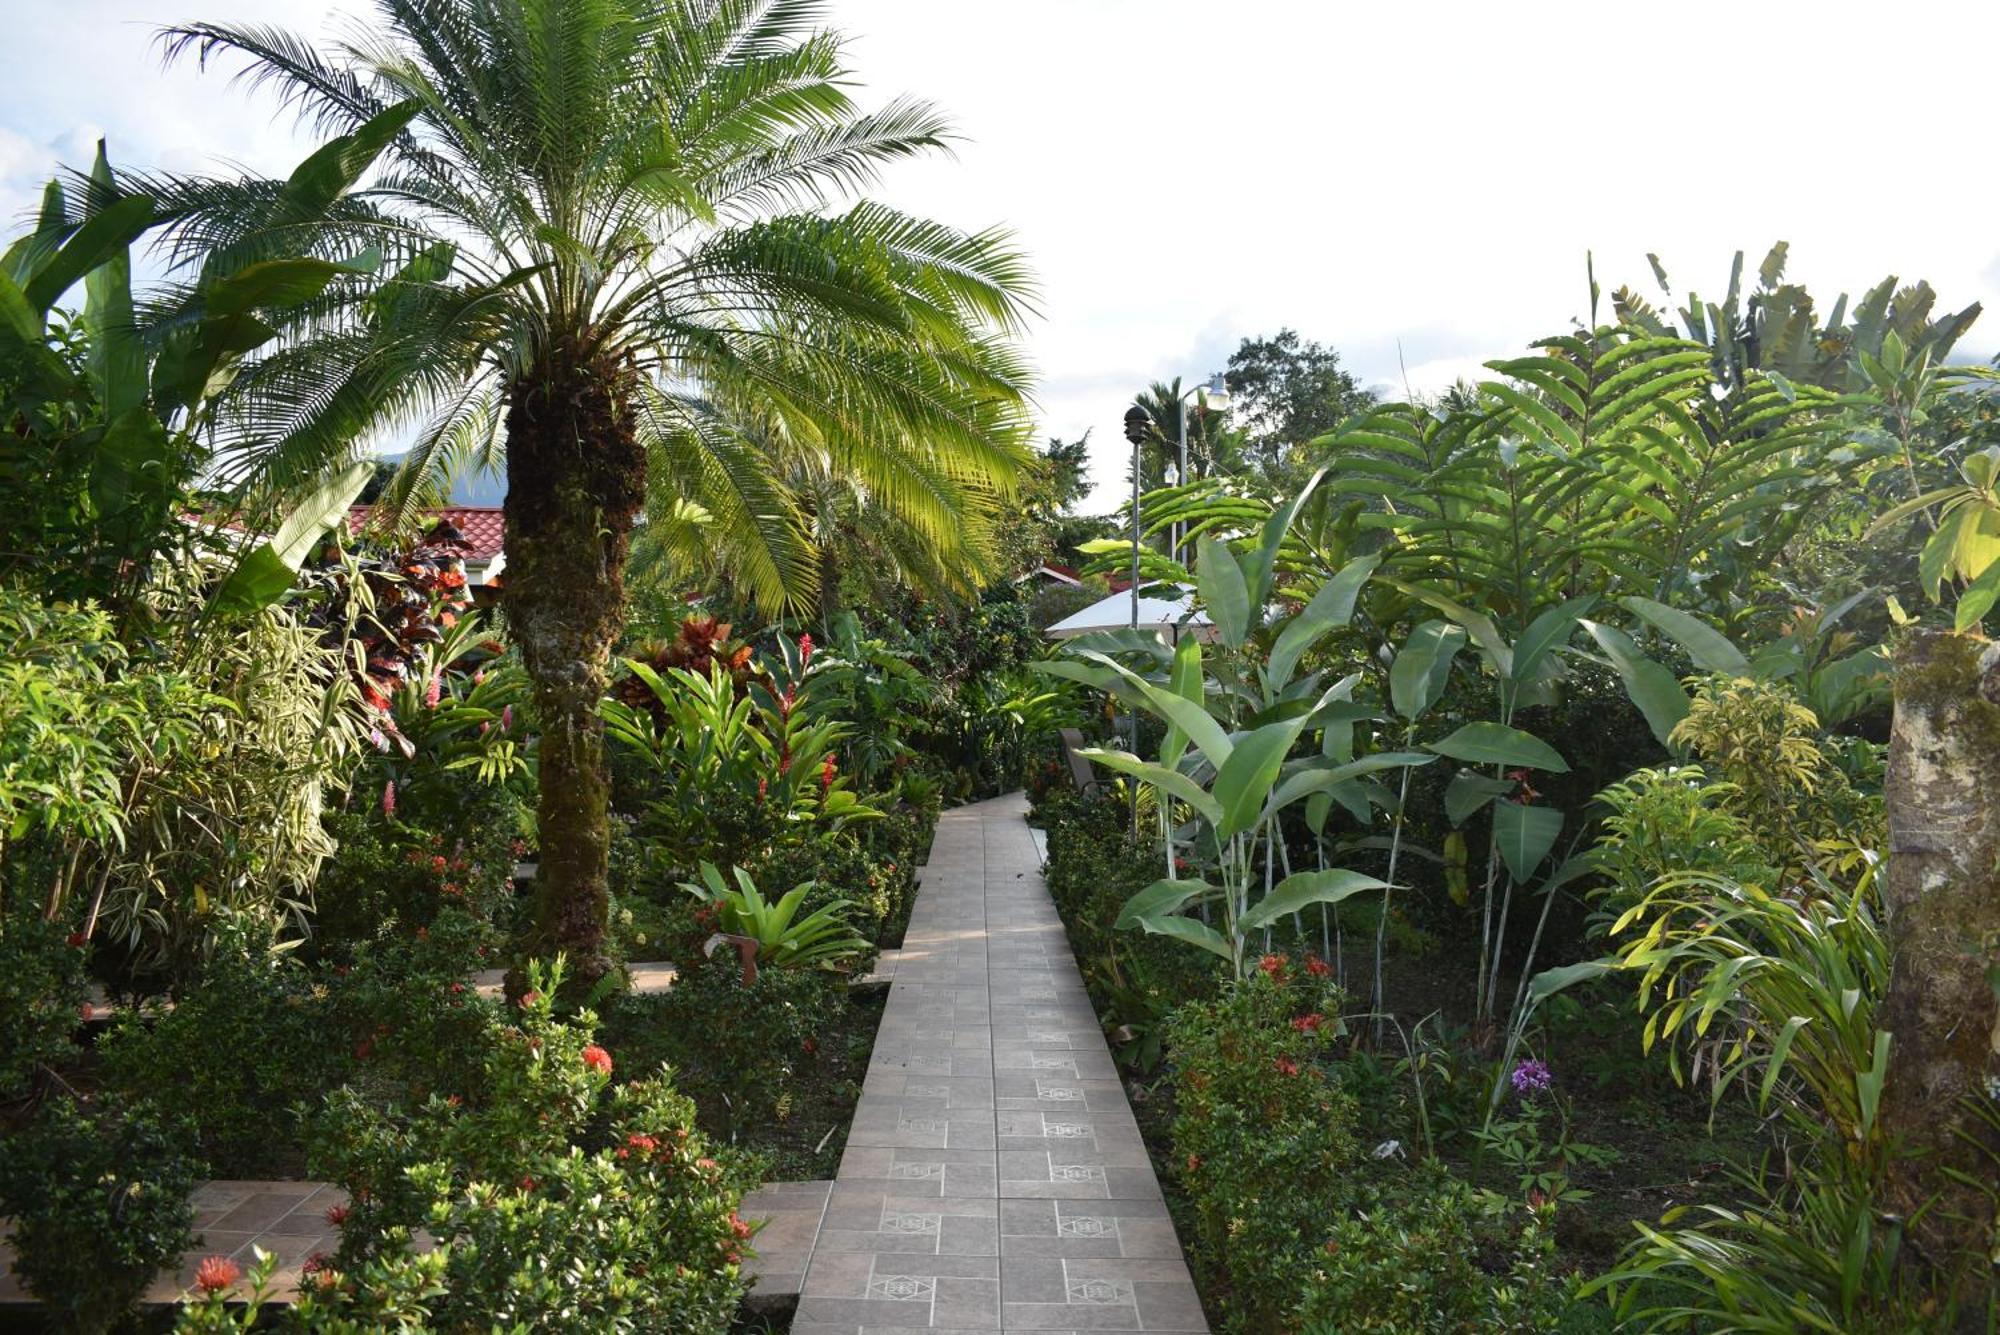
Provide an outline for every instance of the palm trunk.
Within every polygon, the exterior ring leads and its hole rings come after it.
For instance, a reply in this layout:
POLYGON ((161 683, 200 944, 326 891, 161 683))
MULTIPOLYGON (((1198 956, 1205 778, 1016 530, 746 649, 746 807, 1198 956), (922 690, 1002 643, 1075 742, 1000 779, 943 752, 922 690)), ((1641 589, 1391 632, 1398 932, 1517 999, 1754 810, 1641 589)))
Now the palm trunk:
POLYGON ((1974 1108, 2000 1100, 2000 794, 1993 782, 2000 765, 2000 647, 1972 637, 1917 630, 1897 650, 1894 715, 1885 788, 1890 848, 1884 890, 1894 967, 1876 1024, 1893 1035, 1892 1056, 1880 1107, 1884 1139, 1901 1150, 1890 1167, 1888 1206, 1910 1220, 1923 1254, 1943 1268, 1965 1261, 1964 1310, 1983 1313, 1997 1281, 1982 1255, 1992 1244, 1993 1203, 1981 1183, 1991 1184, 2000 1135, 1974 1108))
POLYGON ((530 681, 539 738, 537 905, 527 950, 534 956, 567 955, 569 982, 586 989, 614 965, 606 950, 608 919, 609 785, 599 704, 608 686, 610 655, 622 632, 629 533, 644 497, 644 455, 635 438, 629 372, 617 365, 577 361, 558 350, 547 353, 512 389, 507 423, 509 490, 505 511, 504 609, 530 681))

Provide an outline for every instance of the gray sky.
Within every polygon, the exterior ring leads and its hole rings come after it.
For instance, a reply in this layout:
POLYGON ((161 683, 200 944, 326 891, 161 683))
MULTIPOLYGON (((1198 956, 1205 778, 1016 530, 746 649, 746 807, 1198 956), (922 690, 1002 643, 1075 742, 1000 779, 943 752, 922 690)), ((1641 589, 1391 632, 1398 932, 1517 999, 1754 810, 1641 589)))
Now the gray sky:
MULTIPOLYGON (((1754 265, 1774 239, 1792 242, 1790 273, 1826 301, 1889 275, 1929 279, 1948 308, 2000 299, 2000 194, 1980 139, 1990 120, 2000 4, 1678 0, 1674 5, 1310 0, 833 0, 868 100, 915 92, 944 105, 967 138, 954 159, 898 166, 877 193, 898 206, 973 228, 1001 222, 1016 229, 1040 269, 1043 319, 1031 336, 1046 432, 1072 437, 1091 427, 1100 505, 1111 504, 1123 446, 1118 423, 1131 393, 1153 379, 1205 377, 1242 338, 1288 325, 1336 347, 1366 383, 1430 391, 1586 314, 1585 251, 1594 251, 1600 284, 1654 290, 1644 253, 1657 250, 1677 285, 1718 296, 1736 248, 1754 265)), ((308 145, 216 72, 162 71, 149 42, 158 23, 191 18, 254 19, 321 36, 326 14, 360 7, 293 0, 9 0, 10 78, 0 89, 0 209, 17 216, 57 160, 82 165, 100 133, 120 164, 187 169, 234 161, 266 172, 289 169, 308 145)), ((1961 349, 1984 357, 2000 346, 2000 312, 1989 313, 1961 349)))

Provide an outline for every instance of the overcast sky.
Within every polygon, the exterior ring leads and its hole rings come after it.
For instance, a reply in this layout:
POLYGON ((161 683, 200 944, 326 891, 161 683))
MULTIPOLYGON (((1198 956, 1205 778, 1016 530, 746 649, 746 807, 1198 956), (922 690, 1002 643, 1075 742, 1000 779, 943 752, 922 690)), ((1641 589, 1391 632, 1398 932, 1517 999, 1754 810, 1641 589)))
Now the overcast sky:
MULTIPOLYGON (((1601 285, 1654 288, 1644 254, 1657 250, 1677 286, 1719 296, 1736 248, 1754 265, 1776 238, 1792 242, 1790 273, 1826 301, 1890 275, 1929 279, 1949 308, 2000 298, 2000 189, 1989 161, 2000 3, 1677 2, 1673 5, 1299 0, 832 0, 868 100, 918 93, 950 110, 966 139, 955 158, 897 167, 877 193, 896 205, 970 228, 1004 223, 1017 231, 1040 270, 1042 319, 1032 334, 1045 432, 1070 438, 1091 427, 1100 504, 1121 470, 1120 418, 1132 392, 1154 379, 1197 379, 1220 367, 1241 338, 1289 326, 1336 347, 1363 381, 1386 389, 1434 389, 1586 314, 1585 252, 1594 251, 1601 285)), ((296 0, 9 0, 10 76, 0 88, 0 206, 13 221, 57 161, 82 165, 100 134, 119 164, 186 169, 236 162, 263 171, 289 170, 308 145, 216 72, 162 71, 151 37, 158 23, 191 18, 255 19, 322 36, 327 13, 361 8, 296 0)), ((2000 347, 2000 313, 1990 314, 1960 348, 1983 357, 2000 347)))

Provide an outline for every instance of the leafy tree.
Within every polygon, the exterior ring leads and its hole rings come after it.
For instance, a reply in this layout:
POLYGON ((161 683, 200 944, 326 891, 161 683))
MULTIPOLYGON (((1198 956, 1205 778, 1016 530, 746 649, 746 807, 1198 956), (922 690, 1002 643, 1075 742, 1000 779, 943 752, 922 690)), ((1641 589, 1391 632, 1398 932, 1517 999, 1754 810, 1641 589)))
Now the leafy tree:
POLYGON ((1228 360, 1224 378, 1232 395, 1231 416, 1246 431, 1246 454, 1269 474, 1275 475, 1285 462, 1288 452, 1330 432, 1375 400, 1341 365, 1337 350, 1303 339, 1292 328, 1282 328, 1275 336, 1246 338, 1228 360))
MULTIPOLYGON (((873 503, 947 554, 967 546, 967 523, 1011 490, 1025 453, 1024 365, 1007 339, 1025 317, 1026 267, 1003 233, 968 234, 867 202, 842 212, 829 207, 883 164, 938 148, 948 127, 928 104, 902 99, 865 113, 849 97, 842 43, 810 0, 376 0, 380 28, 324 54, 273 29, 200 24, 169 31, 169 54, 247 56, 251 83, 271 86, 307 121, 345 131, 399 111, 380 176, 310 239, 330 252, 373 246, 394 256, 394 279, 329 303, 256 378, 253 414, 321 428, 292 432, 293 449, 244 461, 267 474, 314 474, 346 448, 356 421, 422 421, 396 500, 414 509, 426 481, 463 459, 506 457, 506 615, 522 650, 541 727, 537 950, 565 949, 585 982, 606 969, 608 793, 599 705, 624 609, 629 532, 646 499, 649 457, 671 503, 706 510, 744 585, 767 607, 809 604, 816 580, 798 506, 770 465, 773 444, 863 482, 873 503)), ((181 182, 183 251, 253 250, 298 231, 261 208, 271 183, 181 182)))

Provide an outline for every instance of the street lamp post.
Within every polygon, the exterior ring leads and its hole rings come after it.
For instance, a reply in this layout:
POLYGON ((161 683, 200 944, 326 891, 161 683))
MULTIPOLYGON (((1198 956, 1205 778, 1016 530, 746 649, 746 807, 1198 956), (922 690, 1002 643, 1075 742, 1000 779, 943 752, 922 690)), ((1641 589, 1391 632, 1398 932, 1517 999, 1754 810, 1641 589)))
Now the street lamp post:
MULTIPOLYGON (((1147 412, 1135 403, 1124 415, 1125 434, 1132 447, 1132 559, 1129 590, 1130 624, 1135 633, 1139 624, 1140 548, 1141 538, 1141 496, 1140 447, 1154 427, 1147 412)), ((1130 813, 1131 834, 1135 844, 1138 836, 1137 783, 1130 783, 1131 800, 1130 813)), ((1136 708, 1128 710, 1132 753, 1137 754, 1138 727, 1136 708)))

